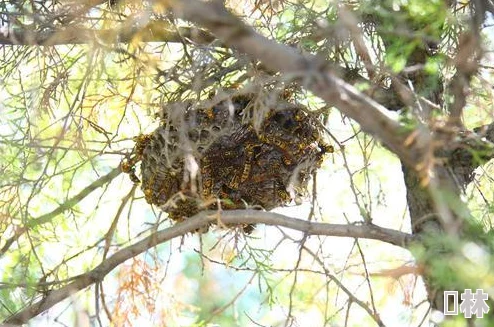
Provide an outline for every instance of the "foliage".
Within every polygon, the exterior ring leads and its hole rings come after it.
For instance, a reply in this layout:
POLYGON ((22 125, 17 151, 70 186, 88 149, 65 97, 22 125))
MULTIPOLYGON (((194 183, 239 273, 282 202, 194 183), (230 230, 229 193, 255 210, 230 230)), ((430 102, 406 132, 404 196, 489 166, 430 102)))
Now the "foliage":
MULTIPOLYGON (((206 31, 198 17, 187 18, 180 1, 110 1, 74 2, 0 1, 0 272, 0 320, 6 320, 44 300, 54 306, 44 318, 37 313, 20 320, 35 324, 51 323, 128 326, 146 322, 169 326, 302 325, 309 320, 316 325, 420 325, 429 319, 433 290, 483 288, 493 297, 492 170, 492 89, 492 58, 485 54, 492 50, 491 7, 479 8, 478 3, 435 0, 295 1, 226 1, 226 7, 259 34, 289 46, 289 50, 307 57, 305 70, 288 73, 275 70, 272 64, 230 45, 243 38, 242 29, 230 39, 216 38, 215 30, 234 23, 218 13, 219 22, 206 31), (128 248, 164 230, 174 233, 189 221, 175 225, 159 207, 149 205, 141 188, 118 169, 122 161, 132 157, 135 137, 152 132, 176 103, 202 104, 247 93, 256 93, 251 110, 243 116, 257 131, 278 99, 304 105, 335 150, 314 175, 303 203, 296 199, 286 208, 280 208, 266 222, 283 221, 290 226, 257 225, 252 234, 245 234, 241 226, 223 225, 219 211, 203 219, 215 220, 207 233, 181 231, 162 244, 147 245, 133 252, 128 248), (374 114, 377 104, 398 127, 395 142, 408 149, 423 151, 413 167, 384 140, 363 127, 381 123, 374 114), (338 100, 334 103, 323 102, 313 83, 335 75, 343 80, 345 87, 333 82, 338 100), (357 119, 338 111, 347 99, 351 104, 362 98, 369 113, 357 119), (394 243, 367 230, 383 226, 408 240, 415 236, 411 245, 394 243), (334 223, 360 228, 362 238, 338 234, 334 223), (304 232, 296 231, 287 216, 314 223, 304 232), (61 303, 51 303, 50 293, 74 286, 61 303), (453 187, 442 179, 444 171, 452 172, 457 184, 453 187), (89 275, 89 287, 73 285, 89 275), (108 263, 113 271, 98 275, 108 263), (332 233, 310 234, 329 227, 332 233), (129 260, 111 261, 130 253, 129 260)), ((262 40, 249 45, 261 55, 262 40)))

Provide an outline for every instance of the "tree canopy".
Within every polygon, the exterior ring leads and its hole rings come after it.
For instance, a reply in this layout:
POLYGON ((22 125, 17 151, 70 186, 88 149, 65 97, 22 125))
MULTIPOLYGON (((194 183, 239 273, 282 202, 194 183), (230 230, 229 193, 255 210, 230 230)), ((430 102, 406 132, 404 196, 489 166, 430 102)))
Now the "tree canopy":
POLYGON ((304 326, 309 319, 315 325, 367 326, 488 325, 494 321, 493 165, 494 150, 493 97, 493 2, 441 0, 324 0, 230 1, 168 0, 50 1, 0 1, 0 274, 0 322, 16 325, 132 326, 141 323, 163 326, 304 326), (462 292, 466 289, 483 289, 489 296, 490 312, 481 319, 467 320, 462 316, 443 316, 445 290, 462 292))

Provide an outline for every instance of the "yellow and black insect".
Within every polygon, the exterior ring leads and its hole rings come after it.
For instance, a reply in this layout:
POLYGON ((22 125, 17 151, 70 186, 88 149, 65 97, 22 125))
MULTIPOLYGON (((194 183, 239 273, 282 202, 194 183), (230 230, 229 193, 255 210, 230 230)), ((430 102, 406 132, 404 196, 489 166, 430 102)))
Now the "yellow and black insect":
POLYGON ((305 114, 303 110, 299 109, 297 109, 295 113, 294 118, 297 122, 300 122, 304 120, 305 118, 306 120, 307 115, 305 114))
POLYGON ((240 95, 211 105, 211 98, 205 105, 188 103, 174 108, 181 108, 179 119, 172 120, 173 115, 163 115, 160 126, 151 135, 140 135, 135 138, 136 144, 133 151, 126 161, 122 161, 122 170, 135 175, 135 164, 141 159, 140 169, 144 196, 148 202, 157 205, 169 214, 170 218, 178 221, 205 209, 216 209, 212 199, 219 199, 224 209, 240 209, 246 206, 260 206, 267 210, 286 204, 292 197, 286 190, 296 174, 298 180, 297 191, 306 188, 312 172, 320 166, 325 153, 333 152, 333 147, 323 142, 316 118, 302 106, 287 104, 287 99, 280 99, 280 107, 277 103, 271 107, 263 106, 258 113, 257 107, 250 104, 266 102, 256 100, 257 94, 240 95), (185 158, 193 154, 201 165, 198 172, 200 186, 199 191, 191 189, 191 182, 187 177, 185 158), (255 121, 256 117, 260 118, 264 121, 255 121))
POLYGON ((213 120, 215 116, 214 112, 213 107, 209 107, 205 109, 204 108, 204 113, 209 120, 213 120))
POLYGON ((137 161, 141 160, 145 147, 148 145, 152 138, 152 134, 141 134, 133 138, 133 139, 136 143, 134 147, 133 153, 135 156, 137 161))
POLYGON ((143 190, 144 195, 147 203, 152 204, 154 201, 153 193, 154 193, 152 189, 151 188, 147 188, 143 190))
POLYGON ((125 158, 125 159, 122 160, 120 164, 121 171, 125 173, 129 173, 135 168, 131 164, 129 160, 125 158))
POLYGON ((140 134, 132 139, 136 142, 132 151, 130 155, 129 155, 121 161, 120 167, 123 172, 128 174, 132 182, 136 183, 140 183, 140 179, 136 176, 135 166, 138 162, 142 160, 143 153, 145 148, 149 143, 151 139, 151 134, 140 134))
POLYGON ((202 194, 204 198, 205 199, 206 199, 211 195, 211 191, 213 186, 213 180, 210 175, 211 174, 203 174, 202 189, 202 194))
POLYGON ((331 145, 324 143, 319 143, 319 147, 320 147, 323 154, 330 153, 334 153, 334 147, 331 145))
POLYGON ((287 166, 289 166, 293 164, 293 162, 292 158, 291 158, 287 155, 283 155, 282 158, 283 163, 287 166))
POLYGON ((265 143, 275 146, 278 150, 282 152, 286 158, 290 158, 291 156, 296 154, 300 151, 297 150, 298 144, 291 144, 289 139, 288 141, 289 136, 284 135, 280 132, 272 133, 274 132, 270 132, 261 135, 260 139, 265 143))
POLYGON ((245 182, 249 177, 251 170, 254 158, 254 149, 258 146, 249 142, 245 147, 245 161, 242 173, 240 178, 240 182, 245 182))
POLYGON ((137 176, 135 170, 135 164, 131 157, 131 159, 124 158, 126 159, 123 159, 120 165, 120 167, 121 171, 129 175, 130 180, 134 183, 140 183, 140 179, 137 176))
POLYGON ((227 183, 226 185, 233 190, 237 190, 239 188, 240 184, 240 178, 238 174, 233 174, 230 179, 227 183))
POLYGON ((232 149, 228 150, 225 150, 222 154, 223 159, 231 159, 237 157, 239 155, 238 151, 235 150, 237 149, 232 149))

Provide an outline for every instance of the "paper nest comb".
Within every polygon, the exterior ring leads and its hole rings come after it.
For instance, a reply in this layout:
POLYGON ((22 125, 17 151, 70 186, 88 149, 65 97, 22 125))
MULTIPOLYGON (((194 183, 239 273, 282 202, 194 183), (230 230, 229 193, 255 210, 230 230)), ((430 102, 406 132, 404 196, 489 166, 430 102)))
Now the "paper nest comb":
POLYGON ((156 205, 166 212, 172 220, 181 221, 204 209, 216 209, 219 198, 222 209, 244 209, 247 205, 261 207, 267 210, 290 203, 291 199, 304 193, 311 175, 321 164, 324 154, 333 151, 333 147, 323 142, 318 121, 309 115, 304 107, 282 101, 274 107, 264 111, 264 119, 255 126, 252 120, 254 108, 252 95, 239 95, 208 106, 195 106, 191 103, 170 104, 160 119, 160 126, 150 134, 137 136, 132 159, 123 162, 122 167, 136 179, 134 168, 135 163, 141 159, 141 186, 148 203, 156 205))

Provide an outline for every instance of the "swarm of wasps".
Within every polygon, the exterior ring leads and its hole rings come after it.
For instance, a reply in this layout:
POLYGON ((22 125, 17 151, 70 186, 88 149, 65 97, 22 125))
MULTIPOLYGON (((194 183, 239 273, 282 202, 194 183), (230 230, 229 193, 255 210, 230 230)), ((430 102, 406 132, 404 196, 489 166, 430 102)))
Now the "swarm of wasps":
MULTIPOLYGON (((256 206, 268 210, 284 205, 304 193, 311 175, 321 164, 325 153, 332 153, 334 148, 323 141, 319 122, 308 113, 305 107, 284 102, 280 105, 265 112, 263 121, 255 127, 252 120, 254 94, 234 96, 208 105, 201 106, 190 103, 170 104, 161 116, 160 125, 153 133, 136 137, 136 143, 132 156, 122 162, 122 168, 134 182, 139 182, 135 169, 136 162, 141 161, 142 190, 148 203, 156 205, 166 212, 174 221, 180 221, 195 214, 201 210, 214 208, 235 209, 256 206)), ((252 228, 247 225, 246 232, 252 228)))

